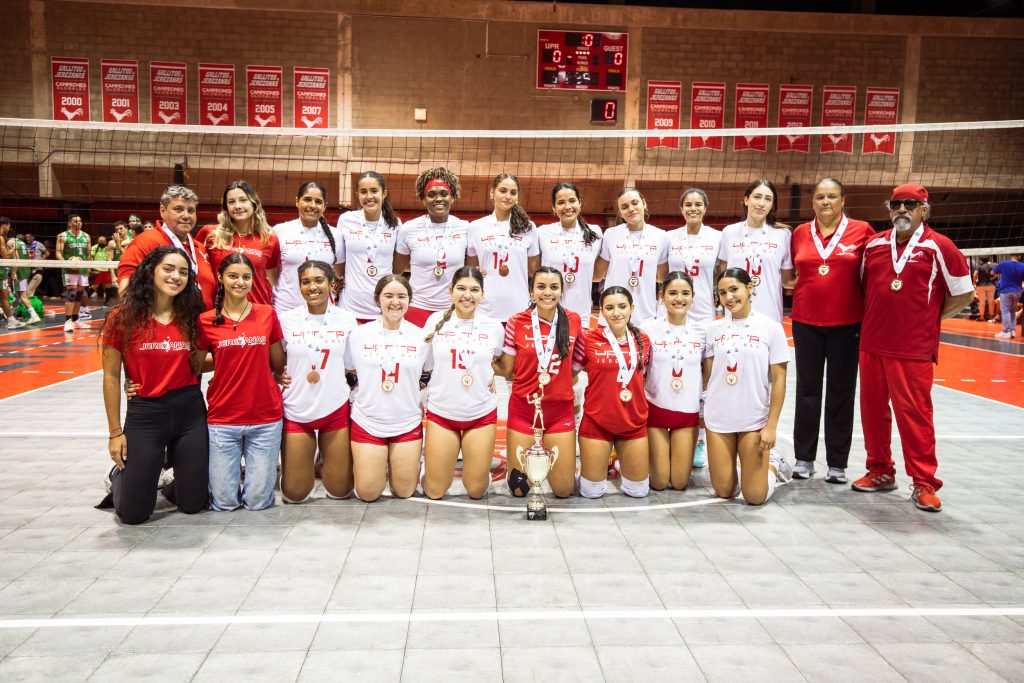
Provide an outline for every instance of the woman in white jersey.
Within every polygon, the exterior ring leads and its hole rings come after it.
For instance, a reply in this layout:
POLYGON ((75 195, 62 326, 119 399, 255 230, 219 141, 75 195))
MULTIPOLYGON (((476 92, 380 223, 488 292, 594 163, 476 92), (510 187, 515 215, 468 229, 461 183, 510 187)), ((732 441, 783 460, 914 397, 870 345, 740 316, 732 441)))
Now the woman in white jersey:
POLYGON ((705 341, 703 328, 690 319, 694 297, 694 284, 690 274, 675 270, 668 273, 664 282, 661 300, 664 306, 665 318, 648 319, 640 328, 651 340, 652 353, 645 384, 649 408, 647 427, 650 453, 650 487, 661 491, 668 486, 678 491, 687 488, 694 459, 697 440, 701 394, 703 389, 702 364, 705 341))
POLYGON ((345 245, 339 230, 330 226, 324 217, 328 198, 326 189, 317 181, 310 181, 301 185, 297 193, 296 206, 299 212, 298 218, 274 226, 273 231, 279 239, 281 263, 280 276, 273 287, 274 308, 280 314, 304 305, 298 283, 298 266, 309 260, 319 260, 332 264, 339 277, 342 273, 342 265, 345 261, 345 245))
POLYGON ((623 223, 608 229, 603 236, 600 255, 596 261, 594 280, 605 280, 605 287, 622 286, 631 292, 635 308, 632 319, 637 326, 656 315, 657 288, 667 272, 668 240, 664 231, 646 223, 647 205, 641 194, 636 188, 626 187, 617 195, 616 206, 623 223))
POLYGON ((747 271, 754 289, 753 307, 757 311, 778 322, 783 320, 783 288, 793 286, 795 278, 790 246, 792 233, 787 229, 775 226, 778 194, 773 183, 765 179, 756 179, 748 185, 744 193, 745 221, 728 225, 723 230, 718 260, 718 270, 737 267, 747 271))
POLYGON ((447 311, 433 314, 424 329, 429 332, 425 339, 432 351, 428 365, 432 370, 426 397, 426 432, 423 487, 425 495, 433 499, 441 499, 453 482, 455 466, 461 449, 463 462, 462 481, 470 498, 479 499, 486 495, 490 482, 490 469, 496 437, 497 399, 493 386, 496 358, 501 356, 505 332, 499 321, 482 313, 480 304, 484 296, 484 276, 477 267, 466 266, 454 272, 451 293, 452 304, 447 311))
POLYGON ((689 324, 704 328, 715 320, 714 280, 722 234, 718 230, 704 225, 703 221, 709 202, 707 193, 699 188, 689 188, 681 195, 679 206, 686 225, 666 233, 669 240, 668 271, 681 271, 693 279, 693 301, 685 315, 689 324))
POLYGON ((386 181, 382 175, 374 171, 366 171, 360 177, 357 184, 357 195, 361 209, 344 213, 339 220, 338 227, 344 241, 347 266, 343 266, 345 286, 341 293, 339 307, 354 314, 361 324, 376 318, 379 312, 374 304, 373 292, 378 280, 391 272, 396 242, 401 224, 392 207, 386 181))
POLYGON ((280 315, 284 346, 287 356, 287 374, 290 380, 283 392, 284 420, 281 459, 281 489, 285 503, 301 503, 308 500, 315 484, 314 457, 319 447, 323 463, 321 475, 327 497, 338 499, 348 497, 353 489, 353 471, 349 440, 350 414, 349 389, 345 376, 345 360, 347 348, 356 320, 352 313, 333 305, 330 300, 335 274, 331 265, 314 259, 298 266, 299 287, 306 304, 280 315))
POLYGON ((490 293, 481 303, 481 312, 506 323, 508 318, 524 309, 529 303, 528 278, 540 264, 540 252, 536 227, 519 203, 519 182, 515 175, 501 172, 492 181, 491 198, 495 206, 493 214, 476 220, 470 224, 467 264, 479 267, 484 275, 491 278, 490 293))
POLYGON ((704 415, 707 428, 709 466, 712 485, 718 497, 733 498, 740 490, 748 504, 759 505, 769 501, 778 483, 789 481, 791 467, 774 449, 777 427, 785 395, 786 369, 790 354, 782 324, 752 308, 754 289, 748 270, 733 267, 726 270, 719 278, 717 285, 719 298, 729 315, 712 323, 707 332, 704 367, 707 389, 704 415), (740 468, 737 473, 737 456, 740 468))
POLYGON ((559 221, 538 227, 542 265, 561 269, 564 283, 562 302, 565 309, 576 312, 587 327, 593 308, 592 291, 595 262, 600 252, 602 234, 600 228, 588 225, 582 214, 582 197, 576 185, 570 182, 559 182, 552 189, 552 212, 559 221))
POLYGON ((450 214, 452 206, 460 194, 460 184, 457 176, 443 166, 426 170, 419 175, 415 185, 417 196, 423 203, 428 213, 403 224, 395 249, 392 272, 398 274, 409 272, 414 298, 408 312, 409 321, 422 327, 433 312, 446 310, 450 304, 449 289, 454 271, 466 264, 469 223, 450 214))
POLYGON ((358 327, 351 335, 346 366, 355 371, 359 385, 353 396, 350 433, 356 497, 369 503, 379 498, 388 483, 394 497, 407 498, 415 492, 419 474, 423 415, 420 392, 420 380, 431 347, 424 339, 423 329, 404 319, 413 293, 408 280, 402 275, 392 274, 379 279, 373 295, 381 311, 379 319, 358 327))

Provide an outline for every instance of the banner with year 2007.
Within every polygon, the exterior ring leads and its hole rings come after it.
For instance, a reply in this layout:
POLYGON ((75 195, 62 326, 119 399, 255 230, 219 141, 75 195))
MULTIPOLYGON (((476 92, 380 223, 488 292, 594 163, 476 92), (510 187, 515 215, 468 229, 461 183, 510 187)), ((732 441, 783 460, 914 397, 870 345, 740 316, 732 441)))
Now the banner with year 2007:
POLYGON ((89 60, 84 58, 51 57, 52 108, 53 120, 64 121, 90 121, 89 85, 89 60))
POLYGON ((101 59, 101 85, 103 122, 139 123, 139 95, 138 62, 133 60, 101 59))
POLYGON ((293 95, 294 99, 293 115, 295 128, 329 128, 329 86, 330 82, 329 69, 325 68, 295 67, 293 75, 294 81, 293 95))
POLYGON ((168 125, 172 124, 183 125, 187 123, 187 63, 152 61, 150 65, 150 123, 168 125))
POLYGON ((208 64, 200 63, 198 67, 199 79, 199 113, 201 125, 226 126, 235 126, 235 66, 230 64, 208 64))

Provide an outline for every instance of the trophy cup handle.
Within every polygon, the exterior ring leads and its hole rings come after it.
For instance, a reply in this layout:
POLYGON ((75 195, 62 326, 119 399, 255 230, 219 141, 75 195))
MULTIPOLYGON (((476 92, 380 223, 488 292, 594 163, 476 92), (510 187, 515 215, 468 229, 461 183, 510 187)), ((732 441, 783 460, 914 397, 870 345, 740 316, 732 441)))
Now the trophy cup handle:
POLYGON ((559 449, 557 445, 550 448, 551 458, 551 467, 553 468, 558 459, 559 455, 559 449))
POLYGON ((518 462, 521 471, 525 472, 526 468, 522 456, 524 450, 521 445, 517 446, 516 453, 516 459, 518 462))

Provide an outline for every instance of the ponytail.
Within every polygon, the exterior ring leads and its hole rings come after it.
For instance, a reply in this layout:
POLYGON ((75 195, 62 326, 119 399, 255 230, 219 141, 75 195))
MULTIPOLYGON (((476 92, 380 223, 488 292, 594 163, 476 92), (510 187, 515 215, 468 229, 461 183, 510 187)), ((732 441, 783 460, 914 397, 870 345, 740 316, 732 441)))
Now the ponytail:
POLYGON ((392 206, 390 200, 390 195, 384 198, 382 205, 382 214, 386 225, 392 228, 398 227, 399 219, 392 206))
POLYGON ((331 247, 332 257, 332 263, 336 263, 337 256, 336 255, 337 250, 336 241, 328 223, 322 215, 319 219, 319 223, 329 242, 331 247))
POLYGON ((512 205, 510 216, 510 235, 519 235, 527 233, 532 228, 532 223, 528 213, 518 204, 512 205))
POLYGON ((449 320, 455 310, 455 305, 453 303, 438 322, 433 330, 429 333, 425 339, 425 343, 431 343, 434 337, 449 320))
POLYGON ((577 222, 583 233, 584 244, 589 247, 599 238, 598 234, 587 223, 584 219, 581 211, 577 222))
POLYGON ((570 345, 570 323, 566 312, 560 302, 556 306, 558 318, 556 329, 556 347, 560 356, 563 360, 567 359, 571 360, 570 345))
POLYGON ((222 309, 223 309, 223 301, 225 293, 225 289, 222 283, 218 282, 214 300, 215 314, 214 323, 218 325, 224 324, 225 320, 222 309))
POLYGON ((638 351, 637 361, 640 366, 642 374, 645 375, 647 369, 643 362, 644 354, 643 342, 640 330, 630 319, 627 323, 627 331, 633 335, 638 351))

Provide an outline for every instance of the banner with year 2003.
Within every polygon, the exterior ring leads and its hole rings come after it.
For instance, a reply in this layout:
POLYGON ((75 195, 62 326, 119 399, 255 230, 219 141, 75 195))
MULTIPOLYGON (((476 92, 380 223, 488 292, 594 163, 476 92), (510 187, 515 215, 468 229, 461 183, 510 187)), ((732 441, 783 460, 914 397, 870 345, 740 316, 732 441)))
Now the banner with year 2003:
POLYGON ((89 60, 84 58, 51 57, 52 106, 53 120, 64 121, 90 121, 89 83, 89 60))
POLYGON ((330 82, 329 69, 325 68, 295 67, 293 76, 294 80, 294 105, 293 110, 294 128, 329 128, 329 92, 330 82))
POLYGON ((198 67, 199 79, 199 113, 201 125, 226 126, 235 126, 235 66, 230 64, 208 64, 200 63, 198 67))
POLYGON ((187 63, 152 61, 150 65, 150 122, 154 124, 172 124, 183 125, 187 123, 187 63))

